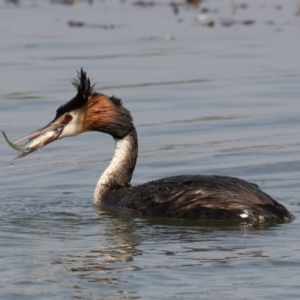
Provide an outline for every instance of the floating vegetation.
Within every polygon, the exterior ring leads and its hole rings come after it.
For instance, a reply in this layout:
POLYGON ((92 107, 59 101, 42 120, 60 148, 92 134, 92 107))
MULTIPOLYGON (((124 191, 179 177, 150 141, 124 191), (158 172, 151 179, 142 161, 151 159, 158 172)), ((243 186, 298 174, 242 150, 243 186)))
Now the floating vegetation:
POLYGON ((73 27, 79 27, 96 28, 103 29, 105 30, 109 30, 122 27, 121 25, 109 24, 89 24, 85 23, 82 21, 76 21, 70 20, 67 22, 68 26, 73 27))
POLYGON ((151 1, 145 1, 141 0, 139 1, 135 1, 133 4, 133 5, 138 6, 145 7, 154 6, 155 4, 155 2, 151 1))

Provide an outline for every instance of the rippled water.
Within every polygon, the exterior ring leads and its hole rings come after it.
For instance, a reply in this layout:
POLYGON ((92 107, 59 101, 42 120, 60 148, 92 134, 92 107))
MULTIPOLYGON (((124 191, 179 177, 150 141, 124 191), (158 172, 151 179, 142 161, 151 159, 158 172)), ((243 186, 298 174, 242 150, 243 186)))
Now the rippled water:
POLYGON ((44 125, 53 119, 57 107, 73 97, 75 92, 70 83, 82 65, 99 91, 122 98, 125 105, 133 114, 139 136, 140 154, 133 180, 134 184, 175 174, 213 174, 237 176, 258 184, 265 191, 285 205, 297 217, 292 223, 260 225, 223 222, 193 222, 140 216, 132 213, 110 210, 99 210, 92 205, 93 189, 100 174, 108 164, 114 149, 112 138, 95 132, 54 143, 44 150, 17 161, 11 160, 17 155, 2 138, 0 145, 0 213, 1 299, 261 299, 299 299, 299 194, 300 162, 299 147, 300 85, 299 40, 300 18, 296 1, 204 1, 199 7, 178 2, 177 6, 166 1, 144 1, 144 5, 137 5, 138 1, 107 1, 74 5, 52 4, 40 1, 20 1, 19 5, 3 2, 0 6, 0 73, 0 125, 13 140, 44 125))

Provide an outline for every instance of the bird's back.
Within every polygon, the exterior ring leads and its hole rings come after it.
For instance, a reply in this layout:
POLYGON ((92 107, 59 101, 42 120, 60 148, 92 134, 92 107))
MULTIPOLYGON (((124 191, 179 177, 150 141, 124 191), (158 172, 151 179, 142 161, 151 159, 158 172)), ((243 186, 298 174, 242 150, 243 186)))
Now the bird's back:
POLYGON ((123 188, 116 188, 108 192, 102 202, 105 205, 116 206, 126 208, 146 214, 169 217, 191 219, 248 219, 261 221, 265 220, 290 221, 293 217, 286 208, 259 189, 260 188, 256 185, 234 177, 220 176, 185 175, 165 178, 136 186, 123 188))

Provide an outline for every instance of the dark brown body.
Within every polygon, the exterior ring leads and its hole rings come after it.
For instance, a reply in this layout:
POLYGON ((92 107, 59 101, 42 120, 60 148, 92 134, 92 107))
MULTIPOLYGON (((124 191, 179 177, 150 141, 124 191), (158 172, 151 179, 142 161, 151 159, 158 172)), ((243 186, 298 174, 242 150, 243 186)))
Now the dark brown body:
POLYGON ((171 177, 149 182, 133 187, 116 188, 108 192, 103 198, 102 205, 122 207, 145 214, 177 218, 194 219, 229 219, 231 220, 244 219, 260 221, 275 220, 282 222, 291 221, 294 217, 289 213, 287 209, 261 190, 256 185, 237 178, 222 176, 218 176, 185 175, 171 177))

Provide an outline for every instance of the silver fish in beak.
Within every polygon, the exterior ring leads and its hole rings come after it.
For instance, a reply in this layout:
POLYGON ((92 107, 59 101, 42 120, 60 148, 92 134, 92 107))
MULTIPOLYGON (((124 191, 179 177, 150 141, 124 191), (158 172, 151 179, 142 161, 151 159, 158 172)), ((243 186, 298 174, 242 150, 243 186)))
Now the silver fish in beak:
POLYGON ((3 130, 2 133, 9 146, 15 150, 22 152, 20 155, 15 158, 16 159, 24 157, 33 152, 37 150, 41 150, 45 146, 50 143, 58 139, 64 128, 66 123, 51 124, 51 123, 45 127, 41 129, 24 136, 13 142, 10 141, 3 130), (17 144, 23 141, 27 141, 21 145, 17 144))

